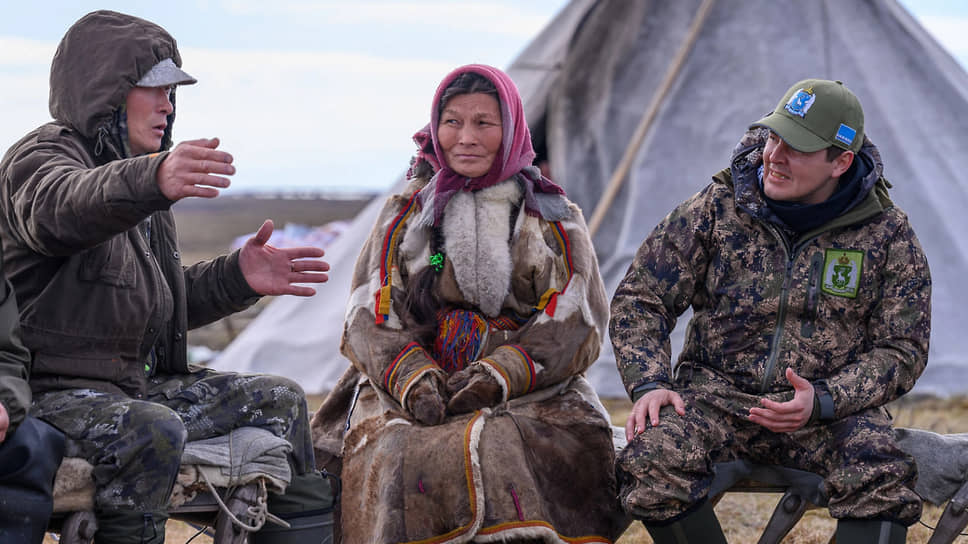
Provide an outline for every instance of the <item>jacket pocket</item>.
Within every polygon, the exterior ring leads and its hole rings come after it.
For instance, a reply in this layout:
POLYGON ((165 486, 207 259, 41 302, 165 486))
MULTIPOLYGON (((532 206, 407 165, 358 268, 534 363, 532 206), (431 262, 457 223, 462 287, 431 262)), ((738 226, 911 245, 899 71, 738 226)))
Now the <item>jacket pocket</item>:
POLYGON ((79 270, 80 280, 103 283, 122 288, 132 288, 135 284, 135 273, 136 261, 133 249, 124 235, 112 237, 113 238, 85 252, 79 270))
POLYGON ((69 377, 103 380, 114 382, 118 381, 124 373, 126 363, 118 358, 87 356, 82 357, 76 356, 65 356, 48 353, 38 353, 35 357, 32 372, 38 375, 71 376, 69 377))

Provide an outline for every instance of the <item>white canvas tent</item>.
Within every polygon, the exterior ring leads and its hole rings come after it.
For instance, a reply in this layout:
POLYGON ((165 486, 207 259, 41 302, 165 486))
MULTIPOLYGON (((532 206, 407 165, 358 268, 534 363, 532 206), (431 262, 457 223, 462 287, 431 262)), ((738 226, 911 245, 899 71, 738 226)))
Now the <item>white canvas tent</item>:
MULTIPOLYGON (((866 112, 866 132, 879 147, 885 163, 885 175, 895 185, 890 195, 909 215, 930 261, 933 277, 933 334, 928 368, 915 391, 935 393, 963 393, 968 387, 960 376, 968 367, 960 311, 968 306, 964 278, 968 263, 968 154, 962 148, 968 137, 968 75, 895 0, 820 0, 812 3, 787 0, 600 0, 572 0, 507 69, 521 90, 537 147, 550 157, 553 177, 583 209, 590 224, 607 290, 615 290, 640 242, 669 210, 709 182, 711 175, 726 165, 730 152, 749 123, 769 111, 791 83, 808 76, 842 80, 860 97, 866 112)), ((327 252, 327 259, 336 264, 331 280, 311 299, 281 298, 269 305, 213 363, 215 368, 279 373, 297 379, 308 392, 327 391, 348 364, 338 351, 352 265, 384 199, 378 198, 356 218, 351 226, 327 252)), ((600 358, 588 375, 602 396, 624 396, 607 340, 600 358)))

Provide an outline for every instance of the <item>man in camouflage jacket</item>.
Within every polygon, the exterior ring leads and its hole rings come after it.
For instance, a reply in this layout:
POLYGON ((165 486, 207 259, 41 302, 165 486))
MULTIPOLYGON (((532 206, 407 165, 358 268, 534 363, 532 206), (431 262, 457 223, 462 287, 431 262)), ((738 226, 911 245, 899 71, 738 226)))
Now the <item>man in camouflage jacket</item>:
POLYGON ((740 458, 820 473, 832 516, 838 519, 838 542, 871 542, 883 530, 893 542, 904 542, 906 527, 920 518, 921 502, 913 490, 916 474, 914 460, 897 448, 885 404, 910 390, 926 365, 930 327, 930 275, 925 257, 905 214, 889 200, 879 152, 863 132, 863 113, 856 97, 840 82, 807 79, 792 86, 772 113, 751 126, 735 150, 729 167, 715 175, 712 183, 671 212, 643 243, 612 301, 610 332, 623 382, 635 403, 625 428, 630 442, 617 461, 621 501, 629 513, 643 520, 656 542, 726 542, 707 498, 713 463, 740 458), (669 335, 678 317, 691 307, 693 313, 674 374, 671 368, 669 335))

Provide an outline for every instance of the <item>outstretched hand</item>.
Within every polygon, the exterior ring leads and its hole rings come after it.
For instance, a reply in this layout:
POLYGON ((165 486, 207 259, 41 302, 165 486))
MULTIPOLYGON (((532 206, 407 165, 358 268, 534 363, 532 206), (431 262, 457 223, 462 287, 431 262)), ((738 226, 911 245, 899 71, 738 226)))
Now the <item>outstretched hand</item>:
POLYGON ((160 164, 156 177, 158 185, 163 195, 171 201, 176 201, 188 197, 215 198, 219 193, 218 188, 227 188, 231 182, 225 177, 235 174, 235 167, 231 164, 234 158, 229 153, 217 150, 220 142, 218 138, 185 141, 178 144, 160 164))
POLYGON ((796 374, 791 368, 787 368, 785 376, 794 388, 794 396, 792 400, 780 403, 766 398, 760 400, 761 407, 754 407, 749 410, 749 421, 761 425, 774 432, 791 432, 802 428, 809 421, 814 405, 814 387, 809 381, 796 374))
POLYGON ((277 248, 267 243, 273 231, 273 222, 267 219, 256 234, 247 240, 241 250, 239 261, 242 272, 250 287, 261 295, 284 295, 311 296, 315 294, 315 289, 307 286, 295 285, 302 283, 322 283, 328 280, 327 272, 330 267, 328 263, 320 259, 324 254, 323 249, 315 247, 277 248))

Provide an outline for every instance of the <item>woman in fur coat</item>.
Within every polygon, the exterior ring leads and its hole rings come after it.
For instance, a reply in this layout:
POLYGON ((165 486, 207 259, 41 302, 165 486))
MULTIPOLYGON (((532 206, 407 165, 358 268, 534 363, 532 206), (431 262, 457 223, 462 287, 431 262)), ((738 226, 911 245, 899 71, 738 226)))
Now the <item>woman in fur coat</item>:
POLYGON ((582 373, 596 360, 608 319, 608 302, 581 210, 531 164, 535 156, 517 88, 506 74, 490 66, 468 65, 449 73, 435 92, 429 125, 415 135, 418 148, 406 190, 389 198, 357 261, 340 350, 353 363, 312 420, 319 466, 342 472, 343 488, 340 519, 343 542, 467 542, 471 541, 610 542, 624 529, 615 500, 614 455, 608 415, 582 373))

